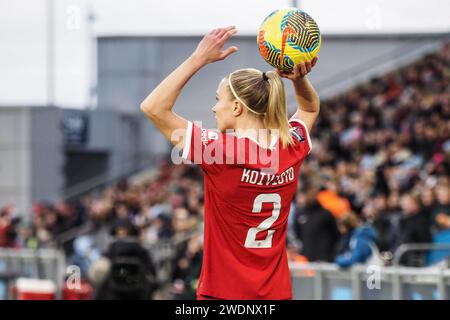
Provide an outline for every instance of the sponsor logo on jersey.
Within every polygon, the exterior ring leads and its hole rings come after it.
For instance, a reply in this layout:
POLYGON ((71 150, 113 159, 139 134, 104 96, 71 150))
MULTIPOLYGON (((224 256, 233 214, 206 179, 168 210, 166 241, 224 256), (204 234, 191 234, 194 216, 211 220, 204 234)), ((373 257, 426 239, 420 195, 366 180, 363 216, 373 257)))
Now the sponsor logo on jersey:
POLYGON ((208 143, 208 133, 207 129, 201 128, 201 141, 204 146, 206 146, 208 143))

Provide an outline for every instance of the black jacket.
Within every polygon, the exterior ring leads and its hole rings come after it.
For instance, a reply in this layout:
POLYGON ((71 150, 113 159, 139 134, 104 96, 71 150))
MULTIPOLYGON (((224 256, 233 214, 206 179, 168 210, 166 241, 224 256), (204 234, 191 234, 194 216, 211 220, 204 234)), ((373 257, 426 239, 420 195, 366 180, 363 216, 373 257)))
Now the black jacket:
MULTIPOLYGON (((416 214, 402 217, 399 223, 397 234, 397 246, 404 244, 431 243, 432 239, 429 221, 425 213, 421 212, 416 214)), ((401 264, 409 266, 414 266, 419 267, 424 265, 425 252, 416 252, 412 251, 404 254, 400 261, 401 264)))
POLYGON ((155 266, 147 250, 136 240, 132 238, 126 239, 119 239, 111 244, 105 256, 110 259, 111 265, 111 269, 108 277, 97 293, 96 299, 149 299, 157 287, 155 266))
POLYGON ((302 243, 302 254, 306 256, 309 261, 321 261, 332 262, 334 258, 340 237, 340 235, 335 218, 330 212, 323 208, 317 203, 316 203, 311 206, 296 210, 295 222, 294 223, 294 230, 297 237, 302 243))

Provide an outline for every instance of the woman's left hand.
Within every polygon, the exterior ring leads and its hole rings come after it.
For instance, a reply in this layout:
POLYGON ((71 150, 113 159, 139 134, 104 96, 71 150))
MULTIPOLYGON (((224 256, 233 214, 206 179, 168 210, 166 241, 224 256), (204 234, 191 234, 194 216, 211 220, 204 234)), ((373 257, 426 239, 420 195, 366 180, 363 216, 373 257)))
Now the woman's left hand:
POLYGON ((298 65, 294 65, 293 71, 288 72, 286 71, 282 71, 278 69, 275 69, 276 71, 280 76, 281 77, 289 79, 293 81, 295 81, 304 78, 307 74, 311 72, 312 68, 314 67, 318 60, 318 57, 314 57, 311 61, 302 62, 298 65))
POLYGON ((234 26, 229 26, 231 27, 214 29, 205 35, 198 45, 192 56, 198 59, 203 63, 206 64, 218 61, 223 60, 230 55, 238 50, 238 48, 234 46, 228 48, 224 50, 223 48, 227 40, 233 36, 237 31, 234 26))

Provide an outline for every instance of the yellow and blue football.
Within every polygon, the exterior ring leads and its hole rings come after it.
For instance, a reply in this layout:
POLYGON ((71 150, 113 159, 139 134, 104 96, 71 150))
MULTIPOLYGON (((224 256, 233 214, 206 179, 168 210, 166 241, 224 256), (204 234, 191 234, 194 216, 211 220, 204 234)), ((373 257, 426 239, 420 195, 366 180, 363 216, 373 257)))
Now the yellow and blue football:
POLYGON ((283 8, 273 12, 265 18, 260 27, 257 38, 260 53, 267 62, 274 67, 284 71, 292 71, 294 66, 302 62, 310 61, 319 53, 321 46, 321 34, 317 24, 310 15, 299 9, 295 8, 283 8))

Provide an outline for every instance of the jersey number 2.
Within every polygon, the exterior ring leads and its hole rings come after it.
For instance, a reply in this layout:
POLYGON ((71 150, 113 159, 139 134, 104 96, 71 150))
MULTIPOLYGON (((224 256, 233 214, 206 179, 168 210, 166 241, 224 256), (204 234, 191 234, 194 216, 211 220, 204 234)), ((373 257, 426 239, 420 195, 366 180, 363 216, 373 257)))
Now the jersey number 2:
POLYGON ((260 213, 262 208, 262 203, 273 203, 272 216, 266 219, 260 223, 257 227, 253 227, 248 230, 244 246, 247 248, 272 248, 272 240, 275 230, 271 230, 269 229, 278 218, 280 213, 281 205, 281 198, 279 194, 274 193, 272 194, 261 194, 256 197, 253 204, 253 208, 252 213, 260 213), (264 230, 269 230, 266 238, 262 240, 256 240, 256 237, 259 232, 266 231, 264 230))

